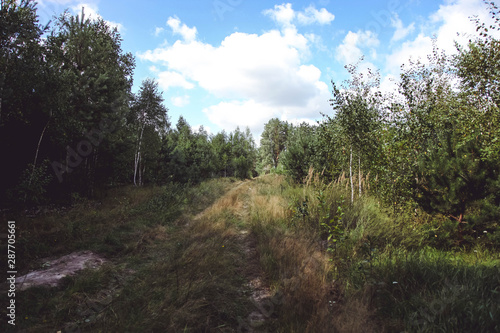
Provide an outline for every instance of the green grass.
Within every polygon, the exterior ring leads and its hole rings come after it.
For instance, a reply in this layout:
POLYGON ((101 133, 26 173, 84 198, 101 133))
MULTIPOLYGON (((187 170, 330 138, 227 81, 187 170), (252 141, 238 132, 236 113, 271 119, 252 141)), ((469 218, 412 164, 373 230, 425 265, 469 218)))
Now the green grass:
POLYGON ((258 237, 262 265, 276 289, 284 294, 284 301, 280 308, 277 331, 294 332, 336 331, 341 332, 459 332, 500 332, 500 253, 493 248, 479 244, 475 247, 463 249, 448 246, 454 241, 443 239, 437 242, 435 238, 446 238, 448 234, 436 229, 429 233, 434 217, 412 211, 395 212, 382 208, 376 199, 366 194, 351 204, 345 199, 350 197, 344 183, 325 185, 312 179, 305 185, 293 185, 281 176, 266 176, 256 181, 260 186, 258 194, 264 197, 254 209, 252 229, 258 237), (263 205, 275 196, 282 196, 289 208, 282 218, 273 218, 271 210, 266 210, 263 205), (327 243, 328 232, 320 225, 322 221, 334 220, 341 212, 342 231, 327 243))
POLYGON ((117 188, 108 192, 101 202, 84 201, 71 208, 31 219, 21 217, 17 218, 19 257, 25 270, 38 268, 37 258, 62 255, 77 250, 90 249, 106 257, 110 261, 98 270, 86 270, 76 276, 66 278, 60 288, 34 288, 17 293, 18 319, 16 330, 37 332, 80 329, 85 332, 233 332, 243 327, 249 313, 256 309, 249 298, 252 289, 247 286, 249 275, 259 273, 264 284, 270 288, 270 298, 266 300, 266 322, 262 330, 280 332, 500 332, 500 254, 497 247, 479 242, 472 246, 458 248, 442 227, 442 217, 426 215, 412 210, 394 212, 381 207, 375 198, 367 194, 351 203, 345 185, 338 182, 327 185, 311 178, 304 184, 293 184, 283 175, 268 175, 243 183, 228 179, 209 181, 193 187, 173 184, 160 188, 117 188), (249 262, 248 245, 255 246, 255 261, 249 262), (324 224, 340 222, 338 229, 327 229, 324 224), (328 240, 330 231, 336 234, 328 240))
MULTIPOLYGON (((187 222, 235 185, 233 179, 207 181, 195 187, 172 184, 164 187, 120 188, 111 190, 101 202, 89 201, 81 202, 68 209, 64 209, 31 219, 20 216, 16 219, 18 234, 18 260, 23 266, 20 273, 39 268, 38 258, 63 255, 76 250, 92 250, 106 257, 110 261, 98 270, 85 270, 73 277, 66 277, 59 288, 38 287, 16 292, 17 316, 15 331, 37 332, 62 330, 70 332, 78 329, 91 332, 134 331, 209 331, 219 326, 218 331, 238 326, 238 318, 248 313, 248 300, 241 292, 244 278, 241 271, 245 257, 237 238, 219 231, 232 228, 232 224, 223 222, 215 230, 204 220, 186 227, 187 222)), ((13 330, 2 320, 0 331, 13 330)), ((1 314, 5 318, 5 311, 2 307, 1 314)), ((6 297, 2 294, 2 305, 6 297)))

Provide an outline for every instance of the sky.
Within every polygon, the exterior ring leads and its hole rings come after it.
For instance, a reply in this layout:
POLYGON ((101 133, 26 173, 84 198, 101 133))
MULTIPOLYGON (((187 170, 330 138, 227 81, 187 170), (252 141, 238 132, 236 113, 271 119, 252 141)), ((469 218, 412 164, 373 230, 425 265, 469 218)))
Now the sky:
POLYGON ((456 52, 454 41, 464 44, 475 34, 475 26, 469 19, 474 15, 490 23, 488 9, 481 0, 429 0, 337 1, 333 0, 277 2, 256 0, 144 0, 140 2, 128 0, 38 0, 38 11, 41 23, 46 23, 67 9, 76 16, 85 7, 85 15, 95 18, 101 17, 118 30, 123 38, 122 50, 133 54, 136 60, 133 91, 137 92, 143 80, 150 78, 156 79, 163 94, 169 117, 174 127, 181 114, 196 131, 201 126, 210 133, 228 132, 249 127, 257 144, 265 123, 273 118, 298 124, 302 122, 315 123, 325 114, 333 114, 329 101, 331 97, 331 81, 340 83, 349 77, 344 65, 356 63, 364 55, 360 70, 371 68, 380 70, 382 90, 393 90, 400 74, 401 65, 420 58, 424 63, 432 50, 432 39, 436 38, 436 45, 450 55, 456 52))

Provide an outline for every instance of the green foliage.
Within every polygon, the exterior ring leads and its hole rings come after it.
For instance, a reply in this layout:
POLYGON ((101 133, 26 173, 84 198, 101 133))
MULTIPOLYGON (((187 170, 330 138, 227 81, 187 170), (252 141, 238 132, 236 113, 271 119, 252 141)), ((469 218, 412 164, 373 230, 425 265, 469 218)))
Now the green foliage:
POLYGON ((318 136, 317 131, 319 130, 317 126, 312 126, 306 123, 303 123, 298 126, 294 126, 290 125, 286 145, 287 149, 281 153, 280 160, 280 164, 288 175, 289 175, 297 182, 303 181, 308 174, 310 168, 312 167, 318 169, 322 167, 322 161, 320 152, 322 148, 318 140, 318 136))
POLYGON ((330 216, 330 208, 325 204, 327 204, 323 196, 323 192, 321 190, 318 194, 318 198, 320 211, 325 209, 327 210, 324 215, 320 217, 320 224, 324 231, 327 235, 327 241, 330 247, 332 247, 332 243, 334 243, 342 241, 344 236, 344 225, 343 221, 344 211, 344 199, 341 195, 340 202, 338 205, 334 216, 330 216))
POLYGON ((244 133, 238 128, 227 136, 224 132, 212 137, 201 127, 198 132, 193 132, 184 118, 180 117, 175 129, 167 134, 163 139, 162 158, 166 162, 162 171, 164 181, 191 182, 196 183, 215 176, 222 176, 244 178, 251 178, 255 167, 255 146, 249 128, 244 133))
POLYGON ((164 100, 161 94, 158 90, 158 83, 150 79, 143 80, 139 93, 133 99, 129 117, 129 124, 134 130, 135 134, 134 169, 134 185, 141 185, 149 180, 154 179, 153 170, 158 172, 158 168, 155 167, 159 158, 159 153, 161 141, 161 136, 165 134, 170 126, 167 114, 168 110, 163 104, 164 100), (145 174, 146 164, 150 167, 148 169, 149 175, 145 174))
POLYGON ((259 170, 262 172, 269 165, 273 168, 277 168, 280 161, 280 153, 285 150, 290 126, 286 121, 281 121, 277 118, 273 118, 264 125, 264 130, 261 136, 259 152, 259 170))
POLYGON ((52 178, 48 171, 49 162, 46 159, 40 166, 34 167, 31 163, 24 171, 22 177, 14 191, 14 201, 30 206, 42 204, 48 201, 46 196, 47 188, 52 178))

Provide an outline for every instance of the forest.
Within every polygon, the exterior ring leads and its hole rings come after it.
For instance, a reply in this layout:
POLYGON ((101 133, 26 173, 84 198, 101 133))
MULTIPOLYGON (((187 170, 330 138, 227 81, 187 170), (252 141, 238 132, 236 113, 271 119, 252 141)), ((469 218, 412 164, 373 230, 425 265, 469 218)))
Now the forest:
POLYGON ((116 262, 101 270, 66 279, 61 289, 36 288, 19 293, 21 327, 30 332, 57 330, 116 331, 229 332, 234 331, 327 332, 500 331, 500 41, 491 36, 491 31, 500 30, 500 14, 494 3, 486 2, 495 25, 487 25, 475 18, 477 34, 466 46, 456 45, 457 52, 450 56, 436 46, 426 61, 410 61, 402 68, 396 92, 381 91, 379 71, 361 70, 360 62, 345 67, 351 79, 332 83, 331 107, 317 124, 293 123, 275 118, 268 120, 257 145, 248 127, 210 135, 205 129, 194 130, 181 115, 174 126, 158 83, 153 79, 144 79, 137 93, 132 93, 135 58, 121 48, 122 36, 103 21, 64 13, 48 26, 40 25, 34 0, 2 0, 0 12, 0 150, 3 162, 0 183, 0 210, 3 221, 15 219, 23 235, 17 238, 18 254, 25 261, 24 273, 39 266, 38 259, 88 248, 116 262), (83 296, 97 301, 99 286, 108 285, 113 277, 129 275, 126 267, 133 267, 132 280, 123 279, 111 301, 91 315, 82 314, 83 296), (260 319, 245 320, 254 307, 247 298, 260 288, 244 284, 257 273, 273 310, 261 311, 260 319))

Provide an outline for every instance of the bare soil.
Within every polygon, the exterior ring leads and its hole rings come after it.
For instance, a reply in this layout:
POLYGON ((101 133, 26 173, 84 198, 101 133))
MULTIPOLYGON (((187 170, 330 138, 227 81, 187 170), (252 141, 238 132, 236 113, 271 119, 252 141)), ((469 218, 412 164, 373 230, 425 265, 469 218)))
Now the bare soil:
POLYGON ((62 278, 75 275, 77 272, 87 268, 96 269, 106 262, 105 259, 90 251, 79 251, 54 259, 42 259, 41 261, 42 269, 34 271, 22 276, 16 278, 17 290, 25 290, 34 286, 45 286, 54 287, 58 286, 62 278))

